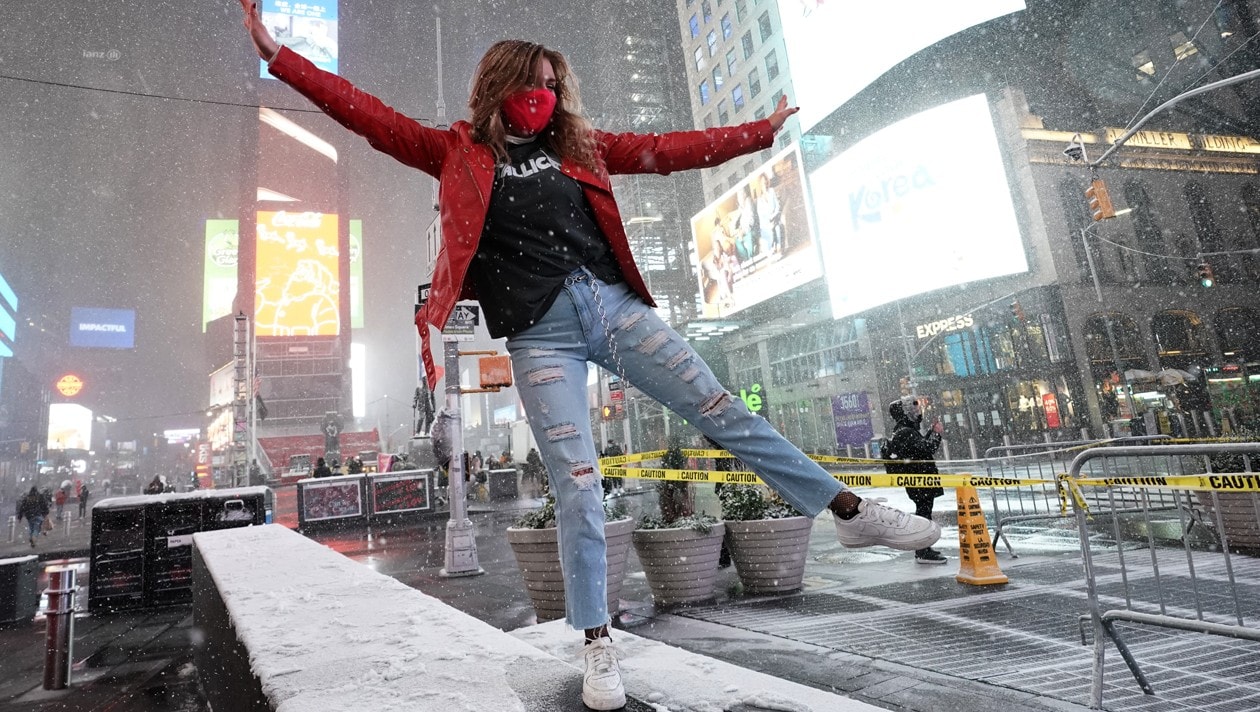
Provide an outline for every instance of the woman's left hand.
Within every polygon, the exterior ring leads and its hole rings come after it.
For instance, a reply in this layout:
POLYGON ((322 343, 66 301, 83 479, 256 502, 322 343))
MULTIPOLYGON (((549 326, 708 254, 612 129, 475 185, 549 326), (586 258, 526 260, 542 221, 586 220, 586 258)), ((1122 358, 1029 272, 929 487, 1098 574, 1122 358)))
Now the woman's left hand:
POLYGON ((788 101, 786 95, 781 95, 774 112, 767 118, 776 134, 781 129, 787 118, 799 111, 799 107, 788 107, 788 101))

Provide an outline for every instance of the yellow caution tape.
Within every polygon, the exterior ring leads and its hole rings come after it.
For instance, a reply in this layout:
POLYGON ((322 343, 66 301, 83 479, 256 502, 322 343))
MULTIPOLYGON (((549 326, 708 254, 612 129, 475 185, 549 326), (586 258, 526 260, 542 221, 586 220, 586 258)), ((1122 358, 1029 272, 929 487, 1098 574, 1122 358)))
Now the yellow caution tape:
POLYGON ((1260 473, 1212 473, 1201 475, 1129 477, 1115 478, 1080 478, 1071 480, 1075 486, 1158 488, 1239 492, 1260 492, 1260 473))

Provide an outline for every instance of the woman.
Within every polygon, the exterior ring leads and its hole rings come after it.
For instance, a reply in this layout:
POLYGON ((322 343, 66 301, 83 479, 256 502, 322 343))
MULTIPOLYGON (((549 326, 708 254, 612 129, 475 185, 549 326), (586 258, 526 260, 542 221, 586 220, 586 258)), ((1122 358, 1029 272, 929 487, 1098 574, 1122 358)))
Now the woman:
POLYGON ((783 249, 783 239, 782 208, 776 192, 772 186, 770 177, 768 173, 762 173, 757 180, 759 188, 755 205, 758 218, 760 238, 759 243, 761 247, 776 255, 781 254, 783 249))
POLYGON ((596 710, 617 709, 625 704, 625 693, 608 630, 604 520, 597 451, 585 403, 588 360, 608 368, 684 417, 756 470, 798 509, 812 515, 831 508, 842 544, 861 546, 883 543, 911 551, 936 541, 940 527, 854 495, 729 394, 691 347, 655 314, 651 297, 634 262, 609 183, 610 173, 663 173, 709 166, 772 146, 775 133, 795 110, 782 99, 771 117, 741 126, 661 135, 611 134, 593 129, 581 115, 577 84, 562 54, 526 41, 498 41, 482 57, 471 85, 470 118, 443 130, 425 127, 336 76, 321 70, 271 39, 251 0, 241 0, 252 41, 271 72, 381 151, 440 180, 440 217, 443 245, 436 262, 429 301, 416 315, 428 383, 437 383, 428 342, 430 325, 442 328, 458 299, 478 299, 492 337, 506 337, 518 389, 556 497, 568 624, 585 631, 583 702, 596 710))

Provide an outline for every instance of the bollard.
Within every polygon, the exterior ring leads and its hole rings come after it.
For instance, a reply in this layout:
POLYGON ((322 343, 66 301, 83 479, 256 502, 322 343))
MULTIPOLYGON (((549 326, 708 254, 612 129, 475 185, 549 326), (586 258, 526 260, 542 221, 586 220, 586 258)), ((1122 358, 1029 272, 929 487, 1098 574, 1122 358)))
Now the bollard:
POLYGON ((45 661, 43 683, 43 688, 47 690, 65 689, 70 683, 73 637, 75 581, 74 569, 49 569, 49 587, 46 592, 48 597, 45 661))
POLYGON ((8 539, 9 544, 16 541, 17 518, 15 515, 11 515, 8 519, 9 530, 8 539))
POLYGON ((70 534, 71 517, 69 512, 65 511, 62 515, 63 523, 63 534, 68 538, 70 534))

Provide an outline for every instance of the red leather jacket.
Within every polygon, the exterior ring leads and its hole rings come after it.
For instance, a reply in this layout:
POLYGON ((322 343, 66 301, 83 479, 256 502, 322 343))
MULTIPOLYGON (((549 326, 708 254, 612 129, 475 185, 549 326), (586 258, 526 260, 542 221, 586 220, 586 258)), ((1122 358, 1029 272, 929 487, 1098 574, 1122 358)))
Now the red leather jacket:
MULTIPOLYGON (((466 281, 467 269, 477 249, 489 203, 495 168, 493 151, 472 139, 472 125, 458 120, 448 129, 429 128, 402 114, 338 76, 322 70, 284 46, 269 64, 269 72, 298 91, 344 126, 365 138, 373 147, 440 181, 439 206, 442 243, 434 268, 429 302, 415 315, 422 342, 422 356, 430 388, 439 388, 429 345, 429 325, 442 329, 458 300, 477 298, 471 284, 466 281)), ((596 131, 598 169, 594 172, 565 159, 560 170, 580 184, 601 229, 611 246, 627 284, 650 305, 655 306, 633 258, 609 181, 610 174, 655 173, 665 175, 674 171, 713 166, 745 154, 771 147, 775 133, 767 119, 738 126, 661 134, 618 134, 596 131)))

